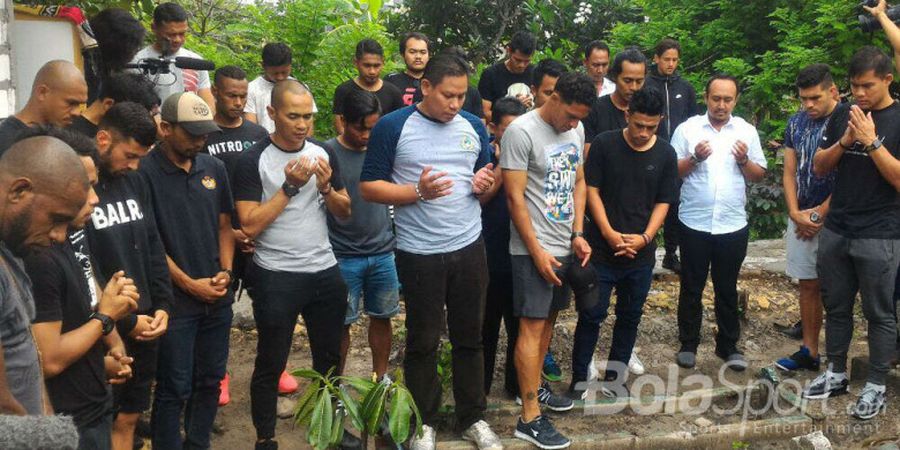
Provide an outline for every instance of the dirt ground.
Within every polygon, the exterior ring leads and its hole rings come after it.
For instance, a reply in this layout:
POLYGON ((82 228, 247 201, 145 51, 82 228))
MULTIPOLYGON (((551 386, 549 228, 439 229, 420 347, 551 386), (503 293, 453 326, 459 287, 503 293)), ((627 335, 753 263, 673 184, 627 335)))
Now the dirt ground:
MULTIPOLYGON (((800 344, 774 331, 773 323, 793 323, 798 318, 797 289, 786 277, 758 271, 741 277, 738 287, 749 294, 749 306, 743 326, 741 345, 751 366, 749 370, 741 374, 727 373, 727 381, 742 386, 757 378, 760 369, 795 351, 800 344)), ((678 286, 677 277, 663 274, 654 281, 646 306, 637 342, 638 354, 647 368, 647 373, 656 375, 662 380, 676 379, 680 382, 690 375, 702 374, 716 375, 721 361, 712 354, 715 323, 712 313, 712 288, 708 285, 704 297, 703 342, 699 350, 697 367, 693 370, 678 369, 674 364, 674 356, 678 346, 676 318, 678 286)), ((606 434, 628 432, 639 436, 653 434, 690 431, 700 416, 716 424, 737 423, 745 417, 749 420, 776 417, 780 414, 774 411, 746 414, 741 410, 732 413, 708 411, 700 415, 664 414, 641 415, 627 410, 615 415, 585 415, 580 412, 551 415, 558 428, 567 435, 606 434)), ((829 405, 839 411, 824 415, 818 405, 809 405, 814 426, 821 429, 837 448, 866 447, 900 440, 900 423, 896 411, 900 406, 898 372, 896 367, 888 387, 889 401, 887 412, 868 422, 852 419, 841 409, 853 404, 863 383, 855 379, 851 385, 851 394, 833 399, 829 405)), ((249 382, 256 350, 255 331, 233 329, 229 366, 232 402, 219 410, 212 445, 218 449, 250 449, 256 436, 250 417, 249 382)), ((570 374, 572 337, 576 322, 575 311, 567 310, 558 320, 552 345, 554 354, 564 372, 564 382, 555 384, 554 390, 565 392, 570 374)), ((367 376, 371 364, 364 331, 363 325, 354 327, 347 372, 351 375, 367 376)), ((279 420, 277 435, 281 450, 306 449, 305 430, 293 426, 290 419, 279 420)), ((488 401, 492 407, 514 404, 501 392, 505 337, 501 336, 494 386, 488 401)), ((290 369, 310 367, 309 349, 302 327, 298 327, 289 364, 290 369)), ((489 415, 488 420, 501 437, 512 437, 516 415, 507 413, 489 415)), ((850 357, 867 354, 865 322, 860 313, 850 357)), ((614 315, 602 327, 596 357, 598 361, 606 359, 614 315)), ((789 441, 735 442, 724 448, 785 448, 789 441)), ((439 440, 457 440, 449 425, 439 430, 439 440)), ((399 367, 401 342, 395 342, 391 370, 399 367)), ((803 385, 815 375, 801 372, 793 378, 803 385)), ((642 383, 641 395, 666 394, 653 391, 652 386, 642 383)), ((734 408, 734 400, 725 399, 716 402, 723 409, 734 408)), ((402 331, 402 315, 395 319, 395 334, 402 331)), ((679 393, 699 387, 687 385, 678 388, 679 393)), ((722 380, 716 380, 716 387, 722 386, 722 380)))

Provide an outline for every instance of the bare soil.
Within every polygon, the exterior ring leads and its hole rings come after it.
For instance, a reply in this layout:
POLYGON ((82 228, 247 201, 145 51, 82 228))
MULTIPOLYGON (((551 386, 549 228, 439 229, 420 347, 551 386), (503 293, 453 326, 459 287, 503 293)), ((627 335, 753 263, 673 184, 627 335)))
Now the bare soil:
MULTIPOLYGON (((649 373, 663 380, 678 379, 677 393, 701 387, 696 385, 681 385, 687 376, 699 374, 712 375, 716 387, 724 386, 717 376, 721 362, 713 353, 715 323, 712 307, 712 287, 708 285, 704 297, 703 342, 699 348, 697 368, 688 371, 674 366, 674 355, 678 348, 676 311, 679 283, 674 275, 661 275, 654 282, 645 309, 637 344, 638 353, 649 373)), ((755 272, 741 278, 738 287, 749 294, 748 309, 743 327, 741 344, 751 368, 741 374, 726 372, 727 381, 743 387, 758 378, 759 370, 796 350, 800 344, 776 332, 773 323, 791 324, 798 319, 797 287, 786 277, 765 272, 755 272)), ((550 415, 560 430, 571 435, 629 433, 639 435, 696 431, 698 418, 702 417, 716 424, 736 423, 742 420, 778 417, 779 413, 772 410, 746 413, 742 407, 736 411, 716 414, 712 409, 698 415, 656 413, 651 415, 641 415, 629 410, 613 415, 585 415, 580 412, 550 415)), ((900 372, 895 368, 888 386, 889 402, 887 412, 868 422, 862 422, 849 417, 844 409, 854 402, 863 382, 855 379, 851 385, 851 394, 831 400, 828 405, 836 411, 824 415, 819 405, 811 404, 808 411, 793 411, 788 414, 809 414, 837 448, 867 447, 900 440, 900 420, 897 415, 900 372)), ((231 375, 231 403, 219 410, 212 446, 218 449, 252 449, 255 433, 250 417, 249 383, 256 351, 256 331, 233 329, 229 367, 231 375)), ((565 392, 570 374, 572 337, 576 322, 575 311, 567 310, 558 320, 552 345, 553 352, 563 370, 565 381, 554 385, 555 391, 565 392)), ((371 362, 363 322, 352 330, 353 339, 346 372, 351 375, 365 376, 370 372, 371 362)), ((281 450, 306 449, 305 430, 293 426, 291 419, 279 420, 277 435, 281 450)), ((311 367, 309 349, 302 325, 298 327, 289 364, 290 369, 311 367)), ((494 386, 488 401, 492 405, 509 405, 513 402, 503 394, 502 381, 505 337, 501 337, 494 386)), ((516 417, 508 413, 490 414, 488 420, 501 437, 512 437, 516 417)), ((859 313, 850 357, 867 355, 865 322, 859 313)), ((602 328, 596 356, 597 361, 606 360, 614 316, 610 316, 602 328)), ((399 366, 402 353, 403 314, 394 319, 395 337, 392 371, 399 366)), ((785 448, 789 441, 755 442, 734 441, 728 448, 785 448)), ((449 423, 439 429, 439 440, 457 440, 449 423)), ((780 373, 782 379, 794 379, 803 385, 816 375, 806 372, 790 377, 780 373)), ((734 409, 736 401, 733 397, 714 401, 720 409, 734 409)), ((653 386, 644 383, 640 395, 667 394, 654 391, 653 386)))

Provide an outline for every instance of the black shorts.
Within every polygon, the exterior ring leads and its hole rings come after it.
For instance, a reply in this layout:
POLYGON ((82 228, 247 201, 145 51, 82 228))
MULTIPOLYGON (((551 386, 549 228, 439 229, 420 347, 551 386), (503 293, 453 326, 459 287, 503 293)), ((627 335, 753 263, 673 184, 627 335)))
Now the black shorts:
POLYGON ((513 313, 515 317, 521 317, 533 319, 547 319, 552 312, 557 312, 566 308, 569 304, 572 292, 564 275, 568 266, 572 261, 572 257, 557 257, 556 259, 562 263, 561 267, 554 271, 563 283, 563 286, 556 286, 545 280, 538 271, 530 256, 520 255, 511 255, 513 291, 513 313))
POLYGON ((133 358, 132 367, 133 377, 126 383, 113 386, 114 406, 117 412, 126 413, 142 413, 150 408, 151 392, 152 384, 155 379, 158 353, 158 340, 146 342, 135 340, 128 336, 122 336, 128 355, 133 358))

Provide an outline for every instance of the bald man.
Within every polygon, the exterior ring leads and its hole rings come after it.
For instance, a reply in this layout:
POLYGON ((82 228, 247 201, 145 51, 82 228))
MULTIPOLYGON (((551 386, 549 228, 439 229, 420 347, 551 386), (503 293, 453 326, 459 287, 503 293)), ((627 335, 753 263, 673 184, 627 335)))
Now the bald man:
POLYGON ((42 375, 35 344, 30 329, 30 323, 35 317, 35 307, 31 289, 31 283, 21 260, 31 247, 47 247, 53 242, 63 243, 67 236, 68 225, 76 218, 87 200, 90 186, 85 169, 76 153, 66 144, 55 138, 43 136, 28 138, 14 144, 0 159, 0 261, 0 347, 0 414, 23 414, 38 415, 52 412, 44 396, 42 375))
MULTIPOLYGON (((233 186, 237 212, 244 232, 256 242, 256 250, 247 270, 253 280, 249 288, 259 337, 250 395, 253 422, 257 432, 256 450, 279 448, 274 440, 279 375, 284 368, 290 352, 293 330, 299 315, 303 316, 308 332, 314 369, 323 374, 339 365, 341 340, 347 304, 347 290, 329 241, 326 212, 341 220, 350 216, 350 198, 343 184, 337 159, 332 150, 307 139, 313 120, 313 98, 309 91, 295 80, 285 80, 276 84, 267 113, 275 124, 275 132, 242 153, 238 161, 233 186)), ((341 447, 352 446, 346 440, 341 447)))
POLYGON ((88 99, 88 89, 82 72, 70 62, 61 60, 47 62, 36 74, 28 102, 22 110, 0 123, 0 155, 8 149, 16 139, 18 133, 30 126, 38 124, 62 127, 68 127, 76 117, 80 116, 82 107, 88 99))

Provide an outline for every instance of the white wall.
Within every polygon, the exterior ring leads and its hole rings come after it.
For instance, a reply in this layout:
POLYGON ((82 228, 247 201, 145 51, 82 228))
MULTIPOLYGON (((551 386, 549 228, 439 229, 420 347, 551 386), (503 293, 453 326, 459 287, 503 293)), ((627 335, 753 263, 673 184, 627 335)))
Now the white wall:
POLYGON ((5 118, 14 113, 15 109, 16 101, 14 77, 11 62, 11 49, 9 37, 9 30, 13 20, 13 9, 12 0, 0 0, 0 118, 5 118))

